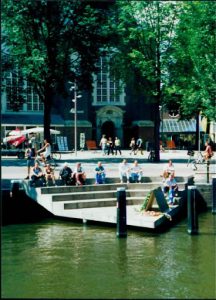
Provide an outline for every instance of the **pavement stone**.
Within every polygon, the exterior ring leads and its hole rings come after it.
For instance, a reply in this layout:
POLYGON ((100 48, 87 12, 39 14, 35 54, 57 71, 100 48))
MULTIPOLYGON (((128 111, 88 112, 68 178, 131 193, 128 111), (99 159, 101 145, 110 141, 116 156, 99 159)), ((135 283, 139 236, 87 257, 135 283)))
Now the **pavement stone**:
MULTIPOLYGON (((64 162, 68 162, 69 166, 73 169, 79 160, 86 172, 88 178, 94 178, 94 170, 98 161, 102 161, 106 171, 107 177, 118 177, 118 165, 125 157, 131 165, 136 158, 142 167, 144 176, 158 176, 162 174, 163 166, 167 163, 169 159, 172 159, 176 172, 177 177, 178 176, 198 176, 200 181, 206 182, 206 165, 198 165, 197 173, 193 170, 191 165, 187 166, 188 157, 187 154, 187 150, 171 150, 160 153, 160 162, 156 163, 148 161, 149 152, 145 151, 143 155, 140 154, 136 155, 130 155, 130 150, 123 150, 121 155, 116 155, 104 156, 100 150, 95 151, 77 151, 77 155, 74 153, 65 153, 61 155, 61 159, 57 161, 57 166, 55 172, 56 177, 58 177, 59 171, 63 166, 64 162)), ((2 182, 14 179, 24 179, 27 175, 26 159, 18 159, 14 157, 2 157, 1 162, 1 174, 2 182)), ((216 168, 215 159, 211 159, 210 169, 211 176, 216 175, 216 168)), ((3 182, 1 186, 5 186, 3 182)))

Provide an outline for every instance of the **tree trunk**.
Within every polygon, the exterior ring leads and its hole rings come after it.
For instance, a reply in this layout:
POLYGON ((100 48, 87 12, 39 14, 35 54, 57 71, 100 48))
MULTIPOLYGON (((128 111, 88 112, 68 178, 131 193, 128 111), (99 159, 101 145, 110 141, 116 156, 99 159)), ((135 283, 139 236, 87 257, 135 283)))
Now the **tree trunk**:
POLYGON ((196 150, 200 150, 200 124, 199 120, 200 122, 200 117, 199 112, 196 117, 196 143, 195 148, 196 146, 196 150))
POLYGON ((155 152, 155 157, 154 161, 156 162, 160 162, 160 138, 159 140, 160 132, 160 116, 159 105, 158 100, 155 105, 154 114, 155 117, 154 122, 154 136, 155 152))
POLYGON ((44 100, 44 139, 46 139, 51 142, 50 128, 51 122, 51 116, 52 98, 52 89, 50 87, 46 87, 45 91, 44 100))
POLYGON ((161 62, 160 43, 161 38, 160 25, 160 3, 156 1, 157 9, 157 30, 156 49, 156 76, 156 90, 157 94, 156 99, 154 115, 155 116, 154 125, 154 133, 155 153, 155 157, 154 161, 156 162, 160 162, 160 114, 159 107, 161 100, 161 62))

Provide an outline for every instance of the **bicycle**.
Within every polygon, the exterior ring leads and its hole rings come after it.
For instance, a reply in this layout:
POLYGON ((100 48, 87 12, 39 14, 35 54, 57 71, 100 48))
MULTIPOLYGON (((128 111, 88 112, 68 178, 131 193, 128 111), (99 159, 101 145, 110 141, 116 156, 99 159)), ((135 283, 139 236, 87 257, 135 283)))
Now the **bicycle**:
POLYGON ((189 157, 187 164, 187 168, 190 164, 191 165, 193 170, 196 171, 197 169, 197 164, 203 165, 207 163, 206 162, 201 152, 202 151, 198 151, 195 158, 193 159, 192 159, 195 155, 195 151, 191 150, 190 149, 187 153, 187 154, 189 157))
POLYGON ((52 152, 52 156, 54 160, 60 160, 61 158, 61 153, 59 152, 52 152))
POLYGON ((57 165, 56 160, 53 156, 53 154, 52 154, 46 158, 45 161, 45 162, 42 160, 40 155, 37 155, 35 158, 35 162, 38 162, 39 166, 45 167, 45 165, 50 164, 54 171, 57 165))
POLYGON ((150 152, 148 156, 148 161, 153 162, 155 159, 155 152, 152 148, 152 150, 150 150, 150 152))

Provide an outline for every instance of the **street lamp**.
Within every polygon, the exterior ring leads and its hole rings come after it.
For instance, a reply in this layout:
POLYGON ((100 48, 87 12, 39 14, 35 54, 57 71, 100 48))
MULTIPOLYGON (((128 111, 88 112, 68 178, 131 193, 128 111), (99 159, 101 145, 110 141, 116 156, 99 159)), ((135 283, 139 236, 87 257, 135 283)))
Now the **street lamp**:
POLYGON ((76 83, 74 83, 74 87, 73 85, 70 89, 70 91, 74 90, 74 99, 72 99, 72 102, 74 102, 74 111, 71 112, 74 112, 74 144, 75 156, 77 156, 77 99, 82 97, 83 96, 79 95, 78 96, 77 87, 76 83))

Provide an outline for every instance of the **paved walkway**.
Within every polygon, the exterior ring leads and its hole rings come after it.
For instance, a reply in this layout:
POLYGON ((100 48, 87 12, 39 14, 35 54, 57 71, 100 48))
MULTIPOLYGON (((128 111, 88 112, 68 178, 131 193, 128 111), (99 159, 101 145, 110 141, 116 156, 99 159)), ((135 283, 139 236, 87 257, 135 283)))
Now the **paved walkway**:
MULTIPOLYGON (((188 158, 186 150, 171 150, 164 152, 160 154, 161 161, 158 163, 153 163, 148 161, 149 152, 145 151, 143 155, 140 154, 136 155, 130 155, 130 153, 127 149, 122 151, 122 156, 118 155, 103 156, 100 150, 96 151, 78 151, 76 157, 75 153, 70 153, 62 154, 61 158, 62 159, 58 161, 58 165, 56 169, 56 175, 58 177, 59 171, 62 167, 64 162, 68 162, 69 166, 74 169, 76 162, 80 161, 87 174, 88 178, 94 178, 94 170, 96 165, 99 160, 103 163, 108 177, 118 177, 118 165, 125 157, 131 164, 136 158, 142 167, 144 176, 157 176, 161 174, 163 169, 164 164, 166 164, 169 159, 172 159, 174 164, 177 176, 194 176, 198 173, 202 173, 203 182, 206 182, 206 165, 198 165, 197 173, 193 171, 191 166, 187 166, 187 162, 188 158)), ((2 179, 24 179, 27 175, 26 159, 21 160, 13 157, 3 157, 1 162, 2 166, 2 179)), ((216 173, 216 168, 215 159, 211 161, 210 170, 211 173, 216 173)))

